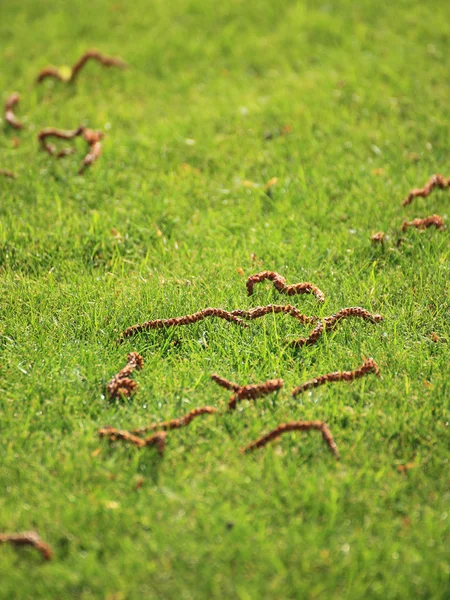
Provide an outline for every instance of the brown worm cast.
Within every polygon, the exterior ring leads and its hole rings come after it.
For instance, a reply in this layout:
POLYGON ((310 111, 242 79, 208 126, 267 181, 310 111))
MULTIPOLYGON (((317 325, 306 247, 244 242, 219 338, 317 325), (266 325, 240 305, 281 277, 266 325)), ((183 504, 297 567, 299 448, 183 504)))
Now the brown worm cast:
POLYGON ((407 197, 403 200, 402 205, 405 206, 410 204, 417 197, 421 197, 425 198, 431 193, 434 188, 438 188, 443 189, 450 187, 450 178, 446 179, 446 178, 439 174, 434 174, 422 188, 417 188, 413 189, 409 192, 407 197))
POLYGON ((144 359, 136 352, 132 352, 128 354, 126 366, 115 375, 107 385, 107 391, 110 398, 129 397, 134 392, 137 387, 137 383, 131 379, 129 377, 134 370, 141 370, 144 365, 144 359))
POLYGON ((160 456, 163 456, 165 449, 167 434, 165 431, 160 431, 144 439, 132 434, 131 432, 122 430, 107 426, 98 430, 99 437, 107 437, 110 441, 114 441, 118 440, 128 442, 139 448, 151 446, 155 446, 160 456))
POLYGON ((95 49, 91 49, 86 51, 75 64, 72 69, 71 77, 69 81, 74 82, 79 73, 86 63, 90 60, 94 60, 107 67, 117 67, 123 69, 128 67, 127 63, 120 57, 112 57, 102 54, 99 50, 95 49))
POLYGON ((371 358, 364 358, 363 366, 351 371, 335 372, 319 376, 295 387, 292 393, 293 398, 309 389, 314 388, 329 382, 346 381, 352 381, 355 379, 360 378, 369 373, 379 374, 379 368, 375 361, 371 358))
POLYGON ((180 428, 188 425, 196 418, 202 415, 209 414, 215 414, 218 409, 208 406, 194 409, 182 417, 159 423, 155 423, 144 427, 131 430, 132 435, 140 435, 148 431, 163 430, 170 430, 180 428))
POLYGON ((89 129, 84 129, 83 136, 89 147, 89 152, 84 158, 78 172, 79 176, 101 156, 102 150, 101 140, 103 136, 102 132, 96 131, 89 129))
POLYGON ((323 302, 325 301, 325 297, 322 291, 317 287, 308 282, 305 282, 296 284, 286 285, 286 279, 278 273, 271 271, 264 271, 250 276, 247 280, 246 285, 249 297, 253 294, 255 284, 259 283, 265 280, 271 281, 278 292, 285 294, 289 296, 308 293, 313 294, 319 301, 323 302))
POLYGON ((52 156, 55 156, 59 158, 72 153, 73 149, 69 148, 63 149, 58 152, 55 146, 47 142, 47 138, 54 137, 58 139, 70 140, 78 136, 82 135, 85 127, 81 126, 74 130, 60 130, 52 127, 46 128, 40 131, 37 137, 40 144, 43 149, 52 156))
POLYGON ((86 51, 73 66, 68 77, 64 77, 60 70, 55 67, 51 66, 45 68, 40 71, 35 82, 39 83, 48 78, 54 78, 63 82, 73 83, 86 63, 90 60, 94 60, 107 67, 127 68, 128 64, 119 57, 114 57, 106 56, 96 49, 91 49, 86 51))
POLYGON ((192 314, 168 319, 161 319, 150 321, 135 325, 126 329, 121 335, 117 342, 120 342, 124 338, 130 337, 142 331, 178 326, 189 325, 199 321, 210 316, 214 316, 240 325, 244 327, 249 327, 241 319, 252 320, 257 319, 269 314, 288 314, 303 324, 315 323, 318 317, 305 315, 292 305, 280 305, 268 304, 270 305, 256 307, 248 310, 238 309, 231 311, 226 311, 221 309, 207 308, 192 314))
POLYGON ((249 320, 260 318, 268 314, 288 314, 299 321, 303 324, 308 324, 317 321, 317 316, 309 316, 305 315, 292 305, 278 305, 270 304, 266 306, 260 306, 247 310, 243 310, 239 309, 233 310, 231 314, 249 320))
POLYGON ((230 381, 225 378, 220 376, 216 374, 212 374, 211 379, 220 386, 226 389, 231 391, 238 392, 241 387, 239 384, 230 381))
POLYGON ((301 347, 305 345, 313 345, 318 341, 325 331, 330 331, 335 328, 338 323, 345 318, 354 317, 361 318, 372 323, 380 323, 383 319, 382 315, 377 314, 373 314, 361 307, 347 307, 328 317, 326 317, 318 324, 307 338, 301 338, 291 341, 290 345, 297 347, 301 347))
POLYGON ((38 135, 38 140, 42 148, 49 154, 57 158, 61 158, 74 152, 74 148, 64 148, 58 151, 55 146, 47 141, 47 139, 53 137, 58 139, 71 140, 81 135, 88 145, 89 149, 88 153, 84 158, 77 174, 82 174, 86 168, 90 166, 101 156, 102 150, 101 141, 104 133, 81 126, 74 130, 61 130, 51 127, 42 129, 38 135))
POLYGON ((228 311, 216 308, 206 308, 195 313, 183 316, 166 319, 160 319, 146 322, 132 326, 123 331, 118 341, 132 336, 140 332, 149 330, 167 328, 177 326, 191 325, 208 317, 212 316, 223 319, 227 321, 232 322, 244 327, 249 327, 244 321, 228 311))
POLYGON ((262 397, 280 389, 284 386, 284 381, 280 379, 269 380, 259 384, 250 384, 242 386, 213 373, 210 378, 223 388, 230 390, 234 392, 229 401, 228 406, 228 410, 235 410, 237 406, 237 403, 245 399, 252 400, 262 397))
POLYGON ((404 221, 402 224, 402 231, 405 232, 408 228, 413 227, 421 230, 426 229, 432 227, 436 227, 436 229, 443 229, 445 226, 443 219, 439 215, 435 214, 425 218, 416 218, 411 221, 404 221))
POLYGON ((241 453, 246 453, 262 447, 274 440, 278 438, 285 433, 292 431, 305 431, 316 430, 321 432, 323 439, 334 456, 335 456, 338 461, 340 458, 339 452, 336 444, 330 430, 324 422, 315 420, 316 421, 306 421, 290 422, 281 424, 271 431, 256 440, 245 447, 241 449, 241 453))
POLYGON ((5 110, 4 117, 6 122, 12 127, 19 130, 23 128, 22 122, 18 120, 14 113, 14 106, 20 102, 20 95, 16 92, 15 92, 9 96, 5 104, 5 110))
POLYGON ((20 533, 4 534, 0 533, 0 543, 9 543, 16 546, 31 546, 40 552, 43 558, 48 561, 53 557, 53 552, 50 546, 40 538, 37 532, 22 532, 20 533))
POLYGON ((373 244, 379 244, 383 245, 385 241, 385 233, 381 231, 372 235, 370 239, 373 244))
POLYGON ((69 80, 61 74, 59 70, 55 67, 50 66, 41 70, 38 75, 36 79, 36 83, 39 83, 43 81, 48 78, 54 78, 64 82, 69 80))

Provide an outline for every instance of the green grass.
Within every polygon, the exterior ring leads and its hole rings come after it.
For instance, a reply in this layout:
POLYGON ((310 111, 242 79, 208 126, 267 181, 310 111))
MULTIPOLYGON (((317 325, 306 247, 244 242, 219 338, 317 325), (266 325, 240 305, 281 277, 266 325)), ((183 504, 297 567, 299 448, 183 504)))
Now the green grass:
POLYGON ((73 2, 3 0, 0 9, 0 87, 3 101, 16 89, 23 96, 16 112, 26 126, 19 134, 1 125, 0 166, 17 172, 17 181, 0 177, 0 391, 0 531, 36 530, 54 547, 55 559, 45 565, 33 550, 0 546, 0 598, 15 598, 134 598, 317 598, 450 599, 449 524, 449 233, 436 231, 398 233, 403 219, 438 213, 448 221, 449 191, 438 191, 404 209, 400 203, 410 188, 422 185, 436 171, 450 177, 448 105, 449 10, 446 2, 310 2, 177 0, 73 2), (291 302, 309 314, 328 315, 345 306, 361 306, 386 316, 379 326, 349 319, 314 347, 295 350, 286 346, 284 338, 309 332, 286 316, 266 316, 247 330, 213 319, 186 328, 150 332, 116 345, 118 332, 142 320, 182 315, 204 307, 243 308, 271 302, 291 302), (169 435, 165 458, 160 461, 153 449, 141 450, 98 440, 97 428, 109 424, 127 429, 177 416, 206 403, 222 410, 169 435), (81 123, 106 132, 103 156, 82 178, 75 175, 85 147, 77 140, 77 154, 57 162, 38 149, 36 134, 44 125, 70 129, 81 123), (32 80, 46 64, 70 65, 91 45, 128 60, 131 69, 123 72, 89 64, 75 87, 48 81, 36 88, 32 80), (265 449, 242 457, 238 449, 281 422, 317 418, 329 423, 343 458, 337 464, 317 434, 291 434, 265 449), (245 384, 282 376, 286 389, 255 403, 244 402, 234 414, 225 411, 229 394, 210 381, 212 371, 245 384), (310 280, 326 292, 324 307, 308 296, 284 297, 262 283, 248 299, 244 277, 263 269, 277 270, 291 283, 310 280), (379 362, 382 376, 322 387, 293 400, 291 387, 315 375, 360 366, 364 354, 379 362), (134 349, 146 358, 137 393, 130 401, 112 402, 105 398, 105 385, 134 349), (242 179, 262 184, 277 176, 271 198, 261 189, 242 186, 242 179), (371 246, 370 235, 381 229, 391 236, 384 248, 371 246), (291 125, 291 134, 265 141, 265 132, 291 125), (396 467, 409 462, 415 466, 402 475, 396 467))

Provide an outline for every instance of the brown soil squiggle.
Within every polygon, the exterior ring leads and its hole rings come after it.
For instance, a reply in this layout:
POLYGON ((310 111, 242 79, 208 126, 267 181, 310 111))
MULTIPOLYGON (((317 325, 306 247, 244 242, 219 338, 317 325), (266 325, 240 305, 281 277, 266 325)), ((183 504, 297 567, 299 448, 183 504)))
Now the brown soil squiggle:
POLYGON ((84 158, 82 163, 79 169, 78 174, 82 174, 86 168, 90 166, 100 157, 102 152, 101 139, 103 138, 103 134, 100 132, 88 129, 83 130, 83 136, 85 140, 88 144, 90 149, 88 153, 84 158))
POLYGON ((191 315, 180 317, 150 321, 130 327, 124 331, 118 341, 136 334, 142 331, 176 326, 187 325, 197 322, 208 316, 215 316, 240 325, 244 327, 249 327, 241 319, 252 320, 257 319, 269 314, 277 314, 279 313, 288 314, 299 321, 303 324, 315 323, 318 317, 305 315, 292 305, 271 305, 256 307, 248 310, 236 309, 232 311, 226 311, 221 309, 207 308, 191 315))
POLYGON ((54 78, 59 80, 63 82, 67 82, 68 80, 67 78, 63 77, 59 70, 55 67, 50 66, 43 69, 39 73, 36 82, 39 83, 48 78, 54 78))
POLYGON ((241 387, 238 383, 232 382, 216 374, 212 374, 211 379, 220 386, 226 389, 231 391, 238 392, 241 387))
POLYGON ((61 81, 66 82, 73 83, 81 70, 89 60, 95 60, 107 67, 111 67, 112 66, 122 68, 122 69, 127 68, 128 64, 119 57, 117 58, 106 56, 96 49, 90 49, 82 55, 72 68, 69 78, 64 77, 59 70, 55 67, 50 66, 43 69, 39 73, 36 81, 39 83, 47 78, 55 78, 61 81))
POLYGON ((15 179, 17 178, 16 174, 9 170, 5 169, 0 169, 0 175, 10 178, 15 179))
POLYGON ((23 125, 17 118, 14 113, 14 106, 19 103, 20 99, 20 95, 16 92, 9 96, 5 104, 5 112, 4 117, 6 122, 11 126, 16 129, 22 129, 23 125))
POLYGON ((259 384, 250 384, 241 386, 222 377, 215 374, 211 375, 212 380, 225 389, 231 390, 235 393, 231 397, 228 404, 228 410, 236 410, 237 403, 245 399, 252 400, 262 397, 280 389, 284 386, 284 381, 281 379, 269 380, 259 384))
POLYGON ((424 186, 423 188, 417 188, 410 191, 407 197, 403 200, 402 205, 404 206, 408 205, 412 202, 414 198, 419 197, 427 197, 435 187, 442 189, 450 187, 450 178, 446 179, 446 178, 439 174, 434 174, 424 186))
POLYGON ((132 326, 123 331, 118 341, 121 341, 121 339, 130 337, 140 332, 149 330, 188 325, 195 323, 202 320, 207 317, 214 316, 240 325, 244 327, 248 327, 248 325, 232 313, 219 308, 206 308, 198 312, 188 315, 166 319, 160 319, 146 322, 132 326))
POLYGON ((123 59, 119 57, 110 57, 103 54, 97 49, 90 49, 76 62, 72 69, 72 73, 70 78, 70 82, 76 81, 75 80, 81 70, 87 62, 89 60, 95 60, 102 64, 103 66, 110 67, 112 66, 124 69, 128 67, 127 63, 123 59))
POLYGON ((99 437, 106 437, 111 441, 119 440, 129 442, 140 448, 150 446, 155 446, 161 456, 163 456, 165 448, 167 435, 165 431, 158 432, 144 439, 132 434, 128 431, 120 430, 108 426, 98 430, 99 437))
POLYGON ((381 231, 376 233, 371 236, 371 242, 374 244, 382 244, 383 246, 385 239, 385 233, 381 231))
POLYGON ((99 437, 107 437, 110 441, 114 441, 118 440, 125 441, 129 442, 138 447, 142 447, 145 446, 145 440, 134 435, 131 432, 123 430, 119 430, 110 426, 106 426, 106 427, 99 429, 98 432, 99 437))
POLYGON ((57 153, 54 145, 47 142, 47 138, 52 137, 60 139, 70 140, 84 133, 85 128, 81 126, 74 130, 61 130, 54 128, 45 128, 38 133, 38 140, 42 148, 51 155, 55 155, 59 158, 72 153, 73 149, 69 148, 63 149, 57 153))
POLYGON ((25 545, 32 546, 41 553, 42 557, 46 560, 52 560, 53 552, 50 546, 40 538, 37 532, 20 532, 22 533, 4 534, 0 534, 0 543, 9 543, 16 546, 23 546, 25 545))
POLYGON ((135 435, 140 435, 148 431, 163 430, 168 430, 180 428, 189 425, 195 418, 205 414, 213 414, 217 412, 217 409, 209 406, 194 409, 182 417, 164 422, 160 423, 155 423, 145 427, 131 430, 131 433, 135 435))
POLYGON ((288 314, 299 321, 303 324, 308 324, 317 321, 317 317, 305 315, 292 305, 280 305, 268 304, 270 305, 257 307, 247 310, 241 310, 239 309, 233 310, 231 314, 249 320, 260 318, 268 314, 280 314, 278 313, 288 314))
POLYGON ((443 219, 438 215, 434 214, 434 215, 424 218, 417 218, 410 221, 404 221, 402 225, 402 232, 406 231, 409 227, 414 227, 418 229, 424 229, 435 226, 438 229, 443 229, 445 225, 443 219))
POLYGON ((128 354, 126 366, 116 375, 110 381, 107 386, 107 391, 110 398, 129 397, 137 387, 137 383, 131 379, 129 377, 133 371, 142 369, 144 365, 144 359, 136 352, 132 352, 128 354))
POLYGON ((295 431, 303 431, 316 430, 321 432, 323 439, 334 456, 339 460, 340 457, 338 449, 330 430, 324 422, 320 421, 299 421, 297 422, 291 422, 280 425, 270 432, 256 440, 247 446, 241 449, 241 453, 245 453, 263 447, 271 441, 279 437, 286 432, 295 431))
POLYGON ((249 296, 253 294, 254 285, 263 281, 266 280, 272 281, 278 292, 289 295, 290 296, 298 294, 310 293, 316 296, 319 301, 323 302, 325 301, 325 297, 322 291, 315 286, 307 282, 289 285, 286 285, 286 279, 278 273, 271 271, 264 271, 248 277, 246 285, 249 296))
POLYGON ((75 149, 69 148, 64 148, 58 152, 55 146, 47 142, 47 138, 52 137, 61 139, 70 140, 82 135, 89 147, 89 152, 84 158, 77 174, 82 174, 86 168, 93 164, 101 155, 102 151, 101 141, 104 133, 81 126, 74 130, 61 130, 54 128, 46 128, 39 132, 38 139, 43 149, 51 155, 60 158, 73 153, 75 149))
POLYGON ((311 388, 314 388, 329 382, 344 381, 352 381, 355 379, 360 378, 367 374, 372 372, 378 375, 379 371, 378 365, 376 363, 372 358, 365 358, 362 366, 352 371, 335 372, 320 376, 304 383, 294 388, 291 395, 294 397, 311 388))
POLYGON ((291 341, 290 345, 297 347, 301 347, 305 345, 312 345, 317 342, 325 331, 329 331, 335 328, 338 323, 343 319, 350 317, 358 317, 373 323, 378 323, 383 320, 382 315, 369 313, 366 309, 359 307, 349 307, 343 309, 332 315, 323 319, 323 321, 318 324, 307 338, 301 338, 291 341))

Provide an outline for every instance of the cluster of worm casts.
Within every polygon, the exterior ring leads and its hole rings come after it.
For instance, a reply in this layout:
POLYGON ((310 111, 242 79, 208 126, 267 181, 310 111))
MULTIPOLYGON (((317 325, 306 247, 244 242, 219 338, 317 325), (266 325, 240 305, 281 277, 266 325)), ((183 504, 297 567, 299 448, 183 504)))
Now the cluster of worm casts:
MULTIPOLYGON (((316 316, 309 316, 305 315, 292 305, 270 305, 257 307, 248 310, 236 309, 232 311, 216 308, 206 308, 193 314, 165 319, 157 319, 134 325, 123 331, 117 341, 120 342, 141 332, 156 329, 161 329, 178 326, 190 325, 209 317, 217 317, 239 325, 243 327, 248 327, 244 320, 254 320, 269 314, 287 314, 291 316, 302 324, 317 324, 308 337, 291 341, 290 344, 298 347, 315 344, 326 331, 332 331, 341 320, 351 317, 357 317, 373 323, 378 323, 384 318, 380 315, 371 313, 362 307, 347 307, 330 316, 320 319, 316 316)), ((251 296, 254 284, 267 279, 274 282, 276 289, 282 293, 293 294, 312 293, 322 302, 325 298, 323 291, 309 283, 302 283, 286 286, 284 278, 276 272, 265 271, 258 274, 250 276, 247 281, 247 290, 251 296)))
POLYGON ((98 430, 99 437, 106 437, 111 441, 120 440, 128 442, 140 448, 148 446, 155 446, 160 456, 163 456, 165 448, 167 435, 167 430, 177 429, 188 425, 191 421, 200 416, 206 414, 213 414, 217 412, 215 408, 208 406, 194 409, 187 414, 180 418, 160 423, 156 423, 129 431, 121 430, 108 426, 98 430), (158 431, 146 438, 138 437, 149 431, 154 431, 158 431))
MULTIPOLYGON (((254 400, 279 390, 285 385, 282 379, 269 380, 260 384, 254 384, 241 386, 218 375, 214 374, 210 378, 220 386, 233 392, 228 404, 229 410, 235 410, 237 403, 245 399, 250 400, 254 400)), ((294 397, 309 389, 314 388, 329 382, 346 381, 352 381, 365 375, 372 372, 378 375, 379 369, 375 361, 371 358, 365 358, 362 366, 351 371, 335 372, 319 376, 295 387, 292 392, 292 396, 294 397)))
MULTIPOLYGON (((424 198, 428 197, 434 188, 445 189, 450 188, 450 178, 446 178, 439 174, 434 174, 422 188, 416 188, 411 190, 403 201, 401 205, 406 206, 412 203, 415 198, 420 197, 424 198)), ((445 224, 442 218, 436 214, 423 218, 416 218, 410 221, 404 220, 400 229, 404 232, 409 228, 415 228, 421 230, 427 229, 431 227, 441 230, 445 228, 445 224)), ((385 233, 381 231, 371 235, 371 243, 384 245, 385 239, 385 233)))
MULTIPOLYGON (((270 304, 245 310, 237 309, 232 311, 216 308, 207 308, 189 315, 149 321, 129 327, 121 335, 118 342, 144 331, 190 325, 209 317, 219 318, 243 327, 249 327, 246 322, 271 314, 288 314, 302 324, 315 324, 315 328, 307 338, 300 338, 291 343, 296 346, 311 345, 317 342, 325 331, 330 331, 342 320, 349 317, 358 317, 373 323, 379 323, 383 317, 360 307, 345 308, 330 316, 322 319, 305 315, 292 305, 282 305, 270 304)), ((137 447, 155 446, 161 456, 164 453, 167 431, 189 425, 196 417, 218 413, 216 408, 207 406, 195 409, 180 418, 131 430, 120 430, 110 426, 104 427, 98 430, 99 437, 107 437, 111 441, 121 440, 132 444, 137 447), (148 437, 141 437, 149 431, 157 431, 148 437)), ((220 386, 232 392, 228 405, 228 411, 236 410, 237 404, 245 400, 255 400, 282 389, 285 382, 281 379, 275 379, 256 384, 241 385, 214 373, 210 378, 220 386)), ((318 430, 334 456, 339 460, 339 452, 330 431, 325 423, 318 421, 300 421, 280 425, 275 429, 241 450, 244 453, 263 446, 287 432, 296 430, 301 431, 318 430)), ((273 282, 275 288, 281 293, 289 295, 311 293, 322 303, 326 298, 321 290, 308 282, 288 285, 283 277, 274 271, 265 271, 248 277, 246 285, 248 294, 252 296, 255 284, 267 280, 273 282)), ((351 381, 372 372, 378 375, 378 366, 372 358, 365 358, 362 366, 351 371, 335 372, 319 376, 294 388, 292 392, 293 397, 307 390, 329 382, 342 381, 351 381)), ((129 377, 133 370, 143 368, 143 358, 135 352, 128 354, 127 365, 106 385, 110 398, 129 397, 138 385, 129 377)))
MULTIPOLYGON (((129 431, 125 430, 120 430, 110 426, 104 427, 98 430, 98 436, 106 437, 111 441, 121 440, 132 444, 139 448, 151 446, 155 446, 160 455, 164 453, 166 441, 167 431, 180 428, 188 425, 197 417, 207 414, 215 414, 219 411, 213 407, 207 406, 194 409, 185 415, 179 418, 160 423, 156 423, 129 431), (150 431, 157 432, 145 438, 138 437, 150 431)), ((210 378, 222 387, 233 392, 228 404, 228 410, 235 410, 237 403, 243 400, 253 400, 265 396, 282 388, 284 384, 282 379, 271 380, 258 384, 252 384, 241 386, 213 373, 210 378)), ((329 429, 326 424, 320 421, 301 421, 279 425, 272 431, 240 450, 244 453, 259 448, 286 432, 297 430, 302 431, 307 431, 312 429, 321 431, 324 440, 335 457, 339 460, 339 453, 335 442, 329 429)), ((365 358, 362 366, 351 371, 335 372, 319 376, 296 387, 292 392, 293 397, 307 390, 329 382, 342 381, 352 381, 372 372, 378 374, 378 366, 372 358, 365 358)))
MULTIPOLYGON (((80 175, 100 157, 102 152, 101 140, 103 136, 101 132, 83 127, 79 127, 71 132, 54 128, 45 128, 38 135, 38 140, 42 148, 51 155, 60 158, 73 153, 73 148, 64 148, 58 151, 54 145, 47 142, 47 138, 52 137, 67 140, 82 136, 88 146, 88 152, 85 156, 78 171, 80 175)), ((48 78, 54 78, 64 82, 74 83, 80 72, 89 60, 94 60, 107 67, 127 68, 127 64, 120 58, 109 57, 94 49, 90 49, 82 55, 72 68, 68 77, 64 76, 60 70, 54 67, 46 67, 39 74, 37 78, 37 84, 48 78)), ((20 102, 20 95, 16 92, 9 96, 5 104, 4 116, 5 122, 15 129, 22 129, 23 125, 14 112, 14 107, 20 102)), ((15 178, 14 174, 7 170, 2 169, 0 174, 8 177, 15 178)))
MULTIPOLYGON (((302 324, 315 324, 313 331, 306 337, 293 340, 290 345, 300 347, 315 344, 325 332, 333 330, 340 321, 349 317, 357 317, 373 323, 379 323, 383 317, 360 307, 345 308, 330 316, 322 319, 305 315, 292 305, 269 305, 251 309, 227 311, 219 308, 206 308, 198 312, 184 316, 150 321, 130 327, 121 334, 120 341, 143 331, 193 324, 208 317, 220 318, 243 327, 249 327, 246 322, 271 314, 288 314, 302 324)), ((97 430, 100 437, 128 442, 139 448, 154 446, 161 456, 164 454, 168 431, 187 426, 199 416, 215 414, 219 411, 215 407, 205 406, 193 410, 179 418, 160 423, 155 423, 129 431, 116 429, 109 426, 97 430), (145 438, 147 431, 153 433, 145 438)), ((53 138, 67 140, 82 137, 88 145, 88 151, 77 173, 81 174, 100 157, 102 150, 101 141, 103 133, 81 126, 74 130, 68 131, 45 127, 38 135, 39 144, 51 156, 61 158, 74 152, 73 148, 58 149, 47 140, 53 138)), ((339 452, 330 430, 324 422, 315 420, 284 423, 241 449, 242 454, 262 447, 287 432, 318 430, 333 456, 339 460, 339 452)), ((259 384, 240 385, 214 373, 210 378, 220 386, 232 392, 228 405, 228 411, 234 411, 240 401, 258 399, 283 388, 285 382, 281 379, 269 380, 259 384)), ((57 67, 46 67, 38 73, 37 84, 50 77, 65 82, 74 83, 87 61, 94 60, 107 67, 127 68, 123 59, 106 56, 95 49, 90 49, 81 56, 66 77, 57 67)), ((319 288, 308 282, 287 285, 284 277, 273 271, 264 271, 248 277, 246 284, 249 297, 253 294, 255 285, 266 280, 272 282, 277 291, 288 296, 300 294, 313 294, 319 302, 325 302, 325 296, 319 288)), ((130 376, 144 367, 144 360, 136 351, 128 355, 126 365, 108 382, 107 391, 110 398, 130 397, 138 385, 130 376)), ((293 398, 307 390, 330 382, 351 381, 371 373, 378 375, 378 366, 372 358, 364 358, 363 365, 351 371, 335 372, 318 376, 295 387, 292 391, 293 398)), ((46 561, 52 558, 52 550, 35 531, 0 535, 0 543, 7 543, 17 546, 33 546, 46 561)), ((427 197, 434 188, 446 189, 450 187, 450 180, 437 173, 421 188, 411 190, 403 202, 403 206, 409 205, 417 197, 427 197)), ((19 130, 23 128, 23 123, 16 117, 14 109, 20 101, 20 96, 16 91, 6 99, 3 119, 13 128, 19 130)), ((401 228, 403 232, 412 227, 423 229, 434 227, 444 229, 444 223, 440 215, 404 221, 401 228)), ((375 243, 384 243, 385 236, 384 232, 378 232, 370 239, 375 243)), ((14 173, 1 168, 0 174, 14 179, 14 173)), ((276 135, 285 134, 290 130, 283 128, 276 135)))
MULTIPOLYGON (((379 323, 383 317, 359 307, 345 308, 330 316, 322 319, 305 315, 292 305, 277 305, 271 304, 247 310, 228 311, 216 308, 206 308, 196 313, 179 317, 149 321, 129 327, 121 335, 119 342, 143 331, 193 324, 208 317, 217 317, 244 327, 249 327, 245 321, 257 319, 268 314, 288 314, 303 324, 317 323, 308 337, 291 341, 291 345, 299 347, 315 344, 326 331, 331 331, 343 318, 358 317, 373 323, 379 323)), ((132 444, 139 448, 153 446, 161 456, 165 453, 167 430, 177 429, 189 425, 196 417, 218 413, 216 408, 207 406, 194 409, 180 418, 147 426, 129 431, 119 430, 109 426, 98 430, 99 437, 107 437, 110 441, 121 440, 132 444), (140 437, 150 431, 156 432, 147 437, 140 437)), ((58 149, 48 142, 48 138, 68 140, 81 136, 89 147, 78 172, 80 175, 102 155, 101 141, 103 133, 81 126, 74 130, 68 131, 45 127, 38 135, 39 144, 49 155, 61 158, 74 152, 73 148, 58 149)), ((241 449, 242 454, 262 447, 287 432, 316 430, 321 432, 324 441, 335 458, 339 460, 339 452, 330 430, 323 421, 300 421, 281 424, 271 431, 241 449)), ((235 410, 238 402, 260 398, 279 390, 285 385, 282 379, 269 380, 259 384, 240 385, 213 373, 210 378, 220 386, 233 392, 227 406, 229 411, 235 410)), ((287 285, 284 277, 273 271, 264 271, 248 277, 246 285, 249 297, 253 294, 255 285, 266 280, 271 281, 278 292, 290 296, 298 294, 312 294, 321 302, 325 302, 325 296, 319 288, 307 282, 287 285)), ((56 67, 47 67, 40 71, 37 78, 38 84, 49 77, 73 84, 88 60, 94 60, 107 67, 127 68, 123 59, 106 56, 92 48, 82 55, 72 68, 67 78, 56 67)), ((130 377, 133 372, 144 367, 144 359, 136 352, 131 352, 127 358, 127 364, 108 382, 107 391, 110 398, 128 397, 137 389, 137 383, 130 377)), ((296 386, 292 392, 293 398, 309 389, 331 382, 350 381, 370 373, 379 374, 378 366, 372 358, 365 358, 362 366, 351 371, 335 372, 319 376, 296 386)), ((0 534, 0 543, 7 543, 18 546, 31 546, 38 550, 45 560, 51 560, 53 552, 49 545, 43 541, 35 531, 10 534, 0 534)), ((434 188, 450 188, 450 180, 437 173, 421 188, 411 190, 403 202, 403 206, 409 205, 417 197, 427 197, 434 188)), ((411 227, 422 229, 432 227, 444 229, 443 219, 437 214, 402 222, 402 232, 411 227)), ((8 97, 5 104, 4 117, 6 123, 19 131, 24 125, 16 116, 14 110, 21 96, 16 92, 8 97)), ((380 231, 371 236, 372 243, 384 244, 385 234, 380 231)), ((0 175, 15 179, 15 173, 1 168, 0 175)), ((288 131, 281 130, 280 136, 288 131)))
MULTIPOLYGON (((78 173, 80 174, 100 157, 102 133, 85 128, 80 127, 74 131, 64 131, 52 128, 46 128, 39 133, 38 139, 44 149, 50 154, 60 158, 73 152, 72 148, 66 148, 57 152, 55 146, 45 141, 50 137, 69 140, 81 134, 88 145, 89 150, 83 161, 78 173)), ((104 56, 98 50, 88 50, 76 63, 71 71, 70 77, 65 79, 58 70, 53 67, 49 67, 41 71, 37 79, 38 83, 48 77, 52 77, 65 81, 73 82, 87 61, 91 59, 96 60, 105 66, 127 67, 125 62, 121 59, 104 56)), ((143 359, 136 353, 130 353, 127 364, 108 386, 108 391, 113 398, 119 395, 130 395, 137 384, 128 377, 133 370, 143 368, 143 359)), ((16 546, 31 546, 38 550, 45 560, 51 560, 53 553, 51 547, 41 539, 37 532, 24 532, 20 533, 6 534, 0 533, 0 544, 7 543, 16 546)), ((23 128, 23 123, 15 116, 14 109, 20 100, 20 95, 16 92, 9 96, 5 104, 4 116, 5 122, 15 129, 19 130, 23 128)), ((165 438, 160 434, 156 434, 154 441, 146 440, 147 445, 154 443, 161 454, 164 450, 165 438)), ((16 178, 14 173, 6 169, 0 169, 0 175, 11 178, 16 178)))

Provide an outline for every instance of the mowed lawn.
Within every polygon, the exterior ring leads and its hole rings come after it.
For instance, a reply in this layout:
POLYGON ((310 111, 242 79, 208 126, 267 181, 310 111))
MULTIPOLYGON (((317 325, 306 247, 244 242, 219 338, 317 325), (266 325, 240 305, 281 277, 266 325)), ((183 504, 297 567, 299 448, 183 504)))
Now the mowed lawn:
POLYGON ((401 229, 403 220, 439 213, 450 226, 449 190, 437 190, 405 207, 400 204, 411 188, 422 186, 434 172, 450 177, 449 7, 446 1, 421 2, 229 0, 78 1, 2 0, 0 7, 0 87, 2 104, 14 90, 22 95, 15 112, 25 126, 18 132, 0 123, 0 168, 14 170, 18 179, 0 178, 0 532, 36 531, 53 547, 54 559, 46 563, 34 549, 0 545, 0 598, 208 599, 450 598, 449 339, 449 231, 401 229), (384 315, 379 325, 349 318, 313 346, 294 349, 285 340, 307 335, 313 329, 283 315, 268 315, 244 329, 213 317, 188 327, 146 332, 117 345, 118 333, 137 322, 188 314, 209 306, 231 309, 291 303, 306 314, 324 317, 351 305, 384 315), (219 413, 198 418, 189 427, 169 432, 163 459, 154 450, 98 439, 97 429, 106 425, 129 429, 176 417, 207 404, 219 413), (41 127, 75 128, 81 124, 104 132, 103 156, 81 177, 76 174, 87 145, 76 139, 75 154, 58 161, 39 149, 37 135, 41 127), (282 422, 313 419, 326 421, 339 447, 342 461, 336 462, 317 432, 289 434, 253 454, 243 455, 238 450, 282 422), (50 80, 34 85, 39 70, 50 64, 68 68, 90 47, 124 58, 131 67, 126 72, 89 63, 74 86, 50 80), (214 372, 245 385, 279 377, 286 383, 280 392, 226 411, 230 393, 210 381, 214 372), (290 284, 309 280, 327 295, 323 305, 310 295, 282 296, 268 283, 260 283, 248 298, 245 277, 265 269, 280 272, 290 284), (376 359, 381 375, 323 386, 293 398, 292 387, 320 374, 360 367, 364 356, 376 359), (144 356, 145 368, 134 376, 139 386, 131 400, 108 400, 105 386, 133 350, 144 356), (387 234, 385 245, 371 245, 370 236, 379 230, 387 234), (267 194, 264 185, 277 178, 267 194))

